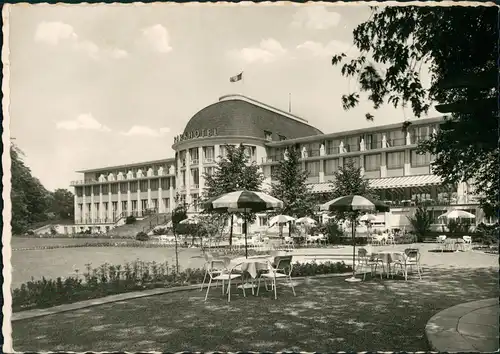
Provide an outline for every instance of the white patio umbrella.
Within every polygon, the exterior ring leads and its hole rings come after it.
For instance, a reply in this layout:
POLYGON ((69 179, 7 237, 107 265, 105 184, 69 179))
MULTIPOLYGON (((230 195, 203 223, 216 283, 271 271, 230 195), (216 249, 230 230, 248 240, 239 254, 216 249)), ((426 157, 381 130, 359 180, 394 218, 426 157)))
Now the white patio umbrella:
MULTIPOLYGON (((271 227, 276 224, 280 225, 279 226, 280 232, 280 236, 282 236, 282 230, 283 226, 282 224, 290 222, 295 220, 296 219, 292 217, 287 215, 278 215, 274 217, 269 221, 269 226, 271 227)), ((289 237, 291 234, 291 227, 289 227, 289 237)))
MULTIPOLYGON (((203 207, 208 211, 233 212, 242 212, 246 214, 250 212, 257 212, 281 208, 284 206, 282 201, 267 194, 261 192, 244 190, 239 190, 241 191, 232 192, 220 195, 220 196, 212 198, 203 203, 203 207)), ((245 217, 245 257, 248 258, 247 237, 247 222, 245 217)))
POLYGON ((200 222, 200 220, 198 216, 189 216, 189 217, 179 222, 181 224, 199 224, 200 222))
POLYGON ((471 213, 467 212, 463 210, 455 209, 456 210, 449 211, 437 217, 440 219, 440 218, 453 219, 474 219, 475 215, 471 213))
POLYGON ((370 222, 376 220, 376 216, 372 214, 366 214, 362 216, 361 216, 359 220, 361 221, 370 222))
POLYGON ((296 223, 306 224, 313 225, 317 224, 317 222, 316 220, 309 217, 302 217, 297 219, 296 218, 296 223))

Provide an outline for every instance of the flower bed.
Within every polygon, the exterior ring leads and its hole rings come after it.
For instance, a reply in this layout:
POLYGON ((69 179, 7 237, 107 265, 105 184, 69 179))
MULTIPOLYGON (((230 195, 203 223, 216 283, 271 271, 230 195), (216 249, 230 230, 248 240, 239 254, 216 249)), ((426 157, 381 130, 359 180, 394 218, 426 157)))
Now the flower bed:
MULTIPOLYGON (((44 308, 86 300, 98 298, 110 295, 156 288, 164 288, 201 283, 205 273, 205 269, 189 269, 176 273, 168 263, 144 262, 140 260, 123 265, 111 265, 106 263, 94 269, 89 263, 83 275, 77 275, 66 278, 32 280, 13 290, 12 295, 12 308, 13 312, 39 308, 44 308)), ((342 262, 318 264, 313 262, 304 264, 294 263, 292 277, 342 273, 352 271, 351 267, 342 262)))

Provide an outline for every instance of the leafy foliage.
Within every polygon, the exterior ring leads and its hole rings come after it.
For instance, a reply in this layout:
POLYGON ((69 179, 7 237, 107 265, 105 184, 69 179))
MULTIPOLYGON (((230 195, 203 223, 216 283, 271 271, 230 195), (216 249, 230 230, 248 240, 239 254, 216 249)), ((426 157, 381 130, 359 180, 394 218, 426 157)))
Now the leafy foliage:
POLYGON ((430 227, 432 223, 432 217, 428 210, 426 206, 420 203, 417 207, 413 215, 407 217, 417 237, 418 242, 423 242, 423 239, 427 234, 430 230, 430 227))
POLYGON ((53 213, 60 219, 67 220, 74 220, 74 194, 70 191, 66 189, 56 189, 51 195, 51 205, 49 209, 53 213))
POLYGON ((12 144, 10 148, 11 158, 11 176, 12 188, 11 192, 12 210, 12 217, 11 224, 13 233, 16 234, 25 232, 29 226, 35 223, 48 220, 47 213, 51 204, 51 199, 50 192, 45 189, 38 179, 32 176, 31 171, 25 164, 22 159, 23 154, 22 151, 12 144))
POLYGON ((180 222, 181 221, 187 218, 187 214, 186 205, 181 204, 177 204, 179 199, 177 195, 176 202, 177 206, 176 207, 172 212, 172 218, 171 216, 172 225, 172 229, 174 234, 175 240, 175 251, 176 269, 177 273, 179 271, 178 252, 178 241, 177 243, 178 227, 183 224, 179 224, 180 222))
POLYGON ((149 239, 149 237, 147 233, 142 231, 138 232, 136 236, 136 240, 141 241, 148 241, 149 239))
MULTIPOLYGON (((244 189, 252 191, 260 191, 264 177, 258 166, 254 161, 250 163, 249 158, 246 153, 244 145, 240 144, 239 146, 225 145, 227 156, 220 156, 213 174, 204 173, 205 184, 204 197, 206 199, 218 196, 227 193, 244 189)), ((250 213, 246 215, 247 222, 253 222, 255 219, 255 214, 250 213)), ((231 228, 229 238, 229 244, 232 245, 232 216, 231 218, 231 228)), ((229 213, 225 213, 225 219, 229 218, 229 213)), ((241 213, 236 213, 240 218, 244 217, 241 213)))
MULTIPOLYGON (((434 173, 443 178, 445 183, 455 183, 469 180, 473 181, 482 206, 488 215, 493 215, 499 207, 499 202, 500 156, 498 146, 498 105, 482 104, 480 100, 498 97, 496 73, 498 53, 498 9, 494 7, 437 7, 407 6, 403 7, 373 7, 370 19, 356 27, 353 33, 353 42, 360 52, 359 57, 352 59, 343 52, 332 57, 332 65, 342 65, 341 72, 343 76, 357 79, 361 91, 342 96, 342 104, 345 110, 358 106, 361 92, 366 94, 376 110, 385 102, 397 107, 410 107, 417 118, 425 115, 434 102, 442 104, 457 102, 466 102, 470 112, 453 113, 442 126, 440 131, 428 141, 420 144, 420 151, 430 153, 435 156, 434 173), (491 70, 491 76, 486 80, 493 82, 494 88, 487 85, 468 87, 459 83, 459 77, 463 75, 475 76, 491 70), (421 77, 422 66, 427 67, 431 77, 430 86, 426 88, 421 77), (446 87, 445 82, 454 82, 452 89, 446 87)), ((367 113, 367 119, 373 120, 373 114, 367 113)))
POLYGON ((314 209, 316 202, 311 190, 310 186, 306 184, 309 173, 302 170, 300 158, 300 151, 294 148, 289 148, 286 159, 280 162, 272 178, 277 182, 272 183, 271 190, 271 195, 283 201, 283 209, 275 211, 276 215, 280 214, 289 215, 297 218, 305 216, 314 216, 314 209))
POLYGON ((130 215, 126 217, 126 224, 133 224, 137 221, 136 220, 135 216, 131 215, 130 215))
POLYGON ((459 233, 467 233, 469 230, 471 225, 469 221, 467 220, 453 219, 451 219, 447 221, 447 227, 451 235, 454 236, 459 233))
MULTIPOLYGON (((334 172, 334 178, 331 182, 332 190, 330 197, 332 199, 349 195, 357 195, 374 198, 374 194, 372 190, 369 186, 368 180, 362 178, 361 167, 356 167, 353 160, 349 158, 346 158, 342 167, 334 172)), ((334 211, 332 213, 336 220, 351 220, 355 215, 349 212, 339 211, 334 211)))

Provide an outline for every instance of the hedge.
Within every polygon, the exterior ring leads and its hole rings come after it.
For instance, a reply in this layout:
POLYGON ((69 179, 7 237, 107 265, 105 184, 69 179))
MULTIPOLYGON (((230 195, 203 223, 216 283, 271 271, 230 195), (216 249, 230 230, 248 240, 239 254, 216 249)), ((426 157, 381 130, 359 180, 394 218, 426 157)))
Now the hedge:
MULTIPOLYGON (((93 269, 90 264, 86 264, 86 271, 81 275, 77 272, 75 276, 71 276, 67 278, 32 280, 13 290, 12 295, 12 308, 13 312, 40 308, 44 308, 86 300, 98 298, 110 295, 156 288, 166 288, 191 284, 198 284, 202 282, 205 273, 205 269, 187 269, 176 274, 168 263, 145 262, 138 260, 131 263, 127 263, 123 266, 119 265, 111 265, 107 263, 93 269)), ((320 264, 314 262, 302 264, 295 263, 293 268, 292 277, 351 272, 353 268, 342 262, 328 262, 320 264)))

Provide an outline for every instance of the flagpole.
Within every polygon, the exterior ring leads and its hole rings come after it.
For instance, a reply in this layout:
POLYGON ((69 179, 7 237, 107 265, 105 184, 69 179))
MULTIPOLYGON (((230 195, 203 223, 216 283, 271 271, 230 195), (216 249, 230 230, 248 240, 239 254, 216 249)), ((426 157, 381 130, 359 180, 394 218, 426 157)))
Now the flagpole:
POLYGON ((244 97, 245 93, 245 87, 244 72, 245 71, 241 70, 242 80, 241 79, 242 83, 242 93, 241 93, 244 97))
POLYGON ((291 93, 289 93, 289 113, 291 113, 291 93))

